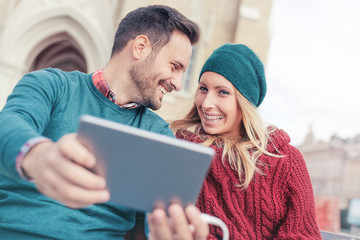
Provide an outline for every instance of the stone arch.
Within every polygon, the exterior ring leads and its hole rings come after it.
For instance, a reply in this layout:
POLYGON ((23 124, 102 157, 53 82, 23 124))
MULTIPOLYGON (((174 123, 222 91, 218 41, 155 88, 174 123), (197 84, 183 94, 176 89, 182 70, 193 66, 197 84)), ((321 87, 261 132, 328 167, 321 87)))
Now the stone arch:
POLYGON ((103 36, 105 33, 99 32, 89 20, 78 11, 74 9, 64 7, 62 8, 57 7, 53 9, 46 9, 42 12, 28 16, 20 22, 15 20, 4 32, 2 44, 0 51, 2 56, 6 56, 6 62, 10 65, 22 70, 22 74, 31 70, 34 66, 34 62, 39 61, 40 54, 45 54, 44 50, 53 44, 59 48, 61 43, 68 43, 78 59, 82 57, 85 61, 86 65, 86 72, 92 71, 99 67, 103 66, 106 62, 110 53, 110 45, 103 36))
POLYGON ((29 71, 37 70, 49 67, 59 68, 65 71, 71 71, 78 70, 83 72, 87 72, 87 64, 83 52, 81 48, 73 38, 68 34, 68 33, 64 32, 51 36, 38 44, 44 49, 40 53, 36 54, 35 53, 36 57, 32 61, 29 71))

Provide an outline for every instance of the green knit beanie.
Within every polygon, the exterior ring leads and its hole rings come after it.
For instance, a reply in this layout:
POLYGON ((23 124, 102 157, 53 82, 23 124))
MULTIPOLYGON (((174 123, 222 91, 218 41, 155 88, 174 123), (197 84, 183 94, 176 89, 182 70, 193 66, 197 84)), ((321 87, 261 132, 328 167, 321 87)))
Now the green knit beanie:
POLYGON ((204 72, 209 71, 217 73, 223 76, 232 83, 239 92, 255 106, 258 107, 262 102, 265 96, 267 89, 263 64, 253 51, 246 46, 241 44, 232 44, 228 43, 215 50, 205 63, 201 71, 199 79, 204 72))

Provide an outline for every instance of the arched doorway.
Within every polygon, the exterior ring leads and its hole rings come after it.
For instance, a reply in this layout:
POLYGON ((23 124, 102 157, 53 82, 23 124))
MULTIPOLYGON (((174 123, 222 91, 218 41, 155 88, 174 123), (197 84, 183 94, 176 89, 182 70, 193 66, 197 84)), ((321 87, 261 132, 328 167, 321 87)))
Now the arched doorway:
POLYGON ((71 71, 78 70, 83 72, 87 72, 87 64, 82 50, 73 38, 69 34, 65 33, 61 33, 50 37, 39 44, 36 48, 40 50, 36 57, 34 59, 29 70, 32 71, 50 67, 57 68, 61 69, 65 71, 71 71))
POLYGON ((0 110, 17 82, 22 76, 30 71, 46 67, 55 67, 63 69, 67 71, 78 70, 88 73, 104 66, 107 62, 111 52, 111 46, 113 35, 113 22, 112 15, 105 11, 98 11, 105 5, 98 1, 92 1, 84 11, 80 11, 67 1, 54 1, 49 4, 35 4, 28 1, 18 1, 18 3, 1 27, 0 56, 0 110))

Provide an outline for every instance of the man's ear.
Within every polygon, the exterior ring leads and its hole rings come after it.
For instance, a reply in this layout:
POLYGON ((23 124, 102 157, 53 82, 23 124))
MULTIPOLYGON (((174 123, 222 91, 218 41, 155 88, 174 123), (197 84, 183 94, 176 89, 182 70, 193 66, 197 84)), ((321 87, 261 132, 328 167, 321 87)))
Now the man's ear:
POLYGON ((152 49, 150 42, 147 36, 143 35, 140 35, 136 37, 134 41, 132 50, 132 54, 135 59, 138 59, 145 58, 151 53, 152 49))

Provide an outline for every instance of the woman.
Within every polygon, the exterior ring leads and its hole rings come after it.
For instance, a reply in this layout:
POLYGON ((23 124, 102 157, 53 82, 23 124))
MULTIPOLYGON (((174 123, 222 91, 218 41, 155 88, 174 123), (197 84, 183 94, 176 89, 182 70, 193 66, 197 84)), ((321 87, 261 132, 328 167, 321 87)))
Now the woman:
MULTIPOLYGON (((274 127, 265 127, 257 110, 265 97, 266 87, 263 65, 254 52, 244 45, 234 44, 225 44, 213 52, 201 70, 198 89, 193 107, 184 119, 175 121, 170 125, 178 138, 210 146, 216 150, 216 155, 211 165, 198 199, 197 206, 202 212, 215 216, 223 220, 229 229, 231 239, 321 239, 316 217, 313 192, 311 183, 304 159, 299 151, 289 144, 290 138, 285 132, 274 127)), ((221 230, 211 225, 209 239, 221 239, 222 235, 221 230)))

